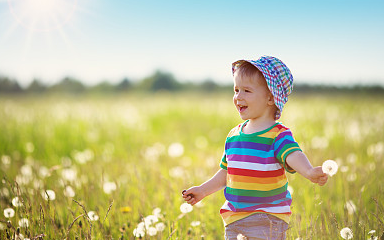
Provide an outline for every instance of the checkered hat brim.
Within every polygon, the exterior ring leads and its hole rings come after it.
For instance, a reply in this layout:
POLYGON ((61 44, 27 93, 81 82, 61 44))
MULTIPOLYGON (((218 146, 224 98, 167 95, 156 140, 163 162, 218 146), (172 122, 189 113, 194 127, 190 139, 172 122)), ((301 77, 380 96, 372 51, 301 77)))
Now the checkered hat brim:
POLYGON ((268 87, 270 91, 274 97, 275 104, 279 110, 276 114, 275 118, 276 120, 280 118, 284 105, 288 100, 288 95, 292 92, 293 86, 293 77, 288 67, 280 60, 274 57, 268 56, 263 56, 256 60, 241 60, 237 61, 232 64, 232 73, 234 74, 237 69, 242 62, 246 61, 250 63, 258 69, 263 75, 267 83, 268 87))

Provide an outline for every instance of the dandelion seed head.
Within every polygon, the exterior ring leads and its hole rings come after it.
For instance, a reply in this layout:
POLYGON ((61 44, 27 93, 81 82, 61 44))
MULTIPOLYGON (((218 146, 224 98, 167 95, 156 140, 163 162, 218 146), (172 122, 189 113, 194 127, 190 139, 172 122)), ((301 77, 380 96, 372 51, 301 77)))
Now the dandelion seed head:
POLYGON ((4 189, 3 187, 0 191, 0 195, 4 197, 9 197, 9 190, 8 189, 4 187, 4 189))
POLYGON ((45 178, 49 176, 50 172, 49 174, 49 169, 47 167, 43 166, 42 165, 39 169, 39 175, 41 178, 45 178))
POLYGON ((202 223, 199 221, 192 221, 191 224, 192 227, 196 227, 200 225, 202 223))
POLYGON ((63 193, 64 193, 64 196, 71 198, 73 198, 75 195, 75 193, 74 189, 70 186, 66 186, 63 193))
POLYGON ((170 157, 174 157, 174 158, 182 156, 184 153, 184 147, 181 143, 175 142, 177 143, 173 143, 169 146, 168 150, 168 154, 170 157))
POLYGON ((93 211, 89 211, 88 214, 88 216, 91 221, 95 221, 99 220, 99 216, 93 211))
POLYGON ((32 176, 33 170, 32 172, 32 167, 30 165, 26 164, 24 165, 20 168, 20 170, 21 174, 25 176, 32 176))
POLYGON ((148 216, 144 218, 145 226, 149 226, 159 221, 157 216, 153 215, 148 215, 148 216))
POLYGON ((145 233, 144 229, 135 228, 133 231, 133 235, 137 238, 141 238, 145 236, 145 233))
POLYGON ((28 228, 29 226, 29 222, 27 218, 21 218, 18 223, 19 225, 19 227, 28 228))
POLYGON ((351 215, 355 213, 357 208, 356 209, 356 205, 355 205, 352 200, 348 200, 345 204, 345 206, 344 206, 347 210, 348 214, 351 215))
POLYGON ((158 232, 159 231, 160 232, 165 230, 165 224, 161 222, 160 222, 155 225, 155 226, 158 232))
POLYGON ((48 201, 49 200, 51 201, 56 199, 56 195, 54 191, 52 190, 45 190, 47 191, 42 191, 41 193, 44 199, 48 201))
POLYGON ((346 227, 342 229, 341 228, 340 234, 343 239, 352 239, 353 237, 353 233, 351 229, 347 227, 346 227))
POLYGON ((11 160, 10 156, 4 155, 2 155, 1 160, 2 164, 5 166, 9 166, 11 164, 11 160))
POLYGON ((23 204, 19 197, 14 197, 12 200, 12 205, 15 207, 22 207, 23 205, 23 204))
POLYGON ((338 169, 338 165, 335 161, 331 160, 327 160, 323 163, 322 167, 322 171, 330 176, 332 176, 336 173, 338 169))
POLYGON ((193 206, 187 203, 182 203, 180 207, 180 211, 183 213, 188 213, 192 211, 193 210, 193 206))
POLYGON ((103 190, 106 194, 110 194, 114 191, 115 191, 117 187, 115 182, 105 182, 103 185, 103 190))
POLYGON ((374 235, 372 234, 376 233, 376 230, 372 230, 367 233, 370 235, 374 235))
POLYGON ((15 212, 14 209, 10 208, 5 208, 4 211, 4 216, 7 218, 11 218, 15 216, 15 212))
POLYGON ((147 234, 150 236, 155 236, 157 233, 157 229, 154 227, 149 227, 147 230, 147 234))
POLYGON ((161 209, 157 207, 158 208, 155 208, 152 212, 153 215, 159 218, 163 217, 163 215, 161 213, 161 209))

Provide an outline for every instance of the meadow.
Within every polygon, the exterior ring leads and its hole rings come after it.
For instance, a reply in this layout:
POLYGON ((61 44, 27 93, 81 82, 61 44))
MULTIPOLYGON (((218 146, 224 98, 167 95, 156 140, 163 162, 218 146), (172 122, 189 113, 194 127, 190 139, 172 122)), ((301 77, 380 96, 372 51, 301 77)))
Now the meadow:
MULTIPOLYGON (((181 195, 182 190, 206 181, 218 170, 226 136, 231 128, 242 122, 233 106, 231 94, 154 93, 111 96, 54 95, 32 96, 0 96, 0 239, 223 239, 224 228, 218 211, 224 202, 222 191, 213 194, 192 208, 184 204, 181 195)), ((322 187, 313 184, 298 174, 288 174, 293 200, 291 221, 287 239, 341 239, 340 230, 346 227, 352 229, 353 239, 384 239, 384 182, 381 178, 384 171, 384 96, 320 94, 310 95, 293 95, 286 106, 280 121, 291 128, 295 137, 313 165, 320 165, 327 159, 335 160, 339 166, 338 172, 322 187)))

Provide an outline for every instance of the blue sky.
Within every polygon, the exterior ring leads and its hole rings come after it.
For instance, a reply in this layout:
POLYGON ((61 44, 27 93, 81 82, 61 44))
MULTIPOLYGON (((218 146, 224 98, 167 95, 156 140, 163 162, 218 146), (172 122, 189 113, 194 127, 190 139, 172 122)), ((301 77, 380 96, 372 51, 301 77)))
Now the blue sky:
MULTIPOLYGON (((255 59, 262 55, 271 55, 282 59, 290 68, 297 82, 341 84, 360 83, 364 84, 377 83, 384 85, 384 13, 384 1, 343 1, 339 0, 327 1, 259 1, 255 0, 241 1, 211 0, 178 1, 82 0, 67 0, 67 5, 59 10, 52 8, 44 12, 48 21, 55 19, 57 24, 38 22, 34 17, 39 9, 34 6, 24 13, 24 18, 20 17, 22 4, 31 0, 0 0, 0 74, 17 79, 23 85, 27 85, 36 77, 47 83, 54 83, 66 76, 71 76, 91 85, 107 80, 115 84, 125 77, 134 80, 148 76, 158 69, 173 73, 176 78, 182 81, 199 81, 210 78, 218 82, 231 83, 231 63, 239 59, 255 59)), ((50 0, 32 0, 43 4, 50 0)), ((59 7, 62 0, 51 0, 57 2, 59 7)))

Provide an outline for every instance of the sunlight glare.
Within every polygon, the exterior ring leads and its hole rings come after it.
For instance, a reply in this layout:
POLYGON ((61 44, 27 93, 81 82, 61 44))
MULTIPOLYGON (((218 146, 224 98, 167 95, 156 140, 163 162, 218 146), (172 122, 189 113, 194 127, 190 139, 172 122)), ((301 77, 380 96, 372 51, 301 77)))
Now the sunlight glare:
POLYGON ((30 30, 37 31, 50 31, 59 28, 63 26, 69 21, 73 14, 76 8, 77 0, 8 0, 9 8, 16 20, 18 22, 24 27, 30 30))

